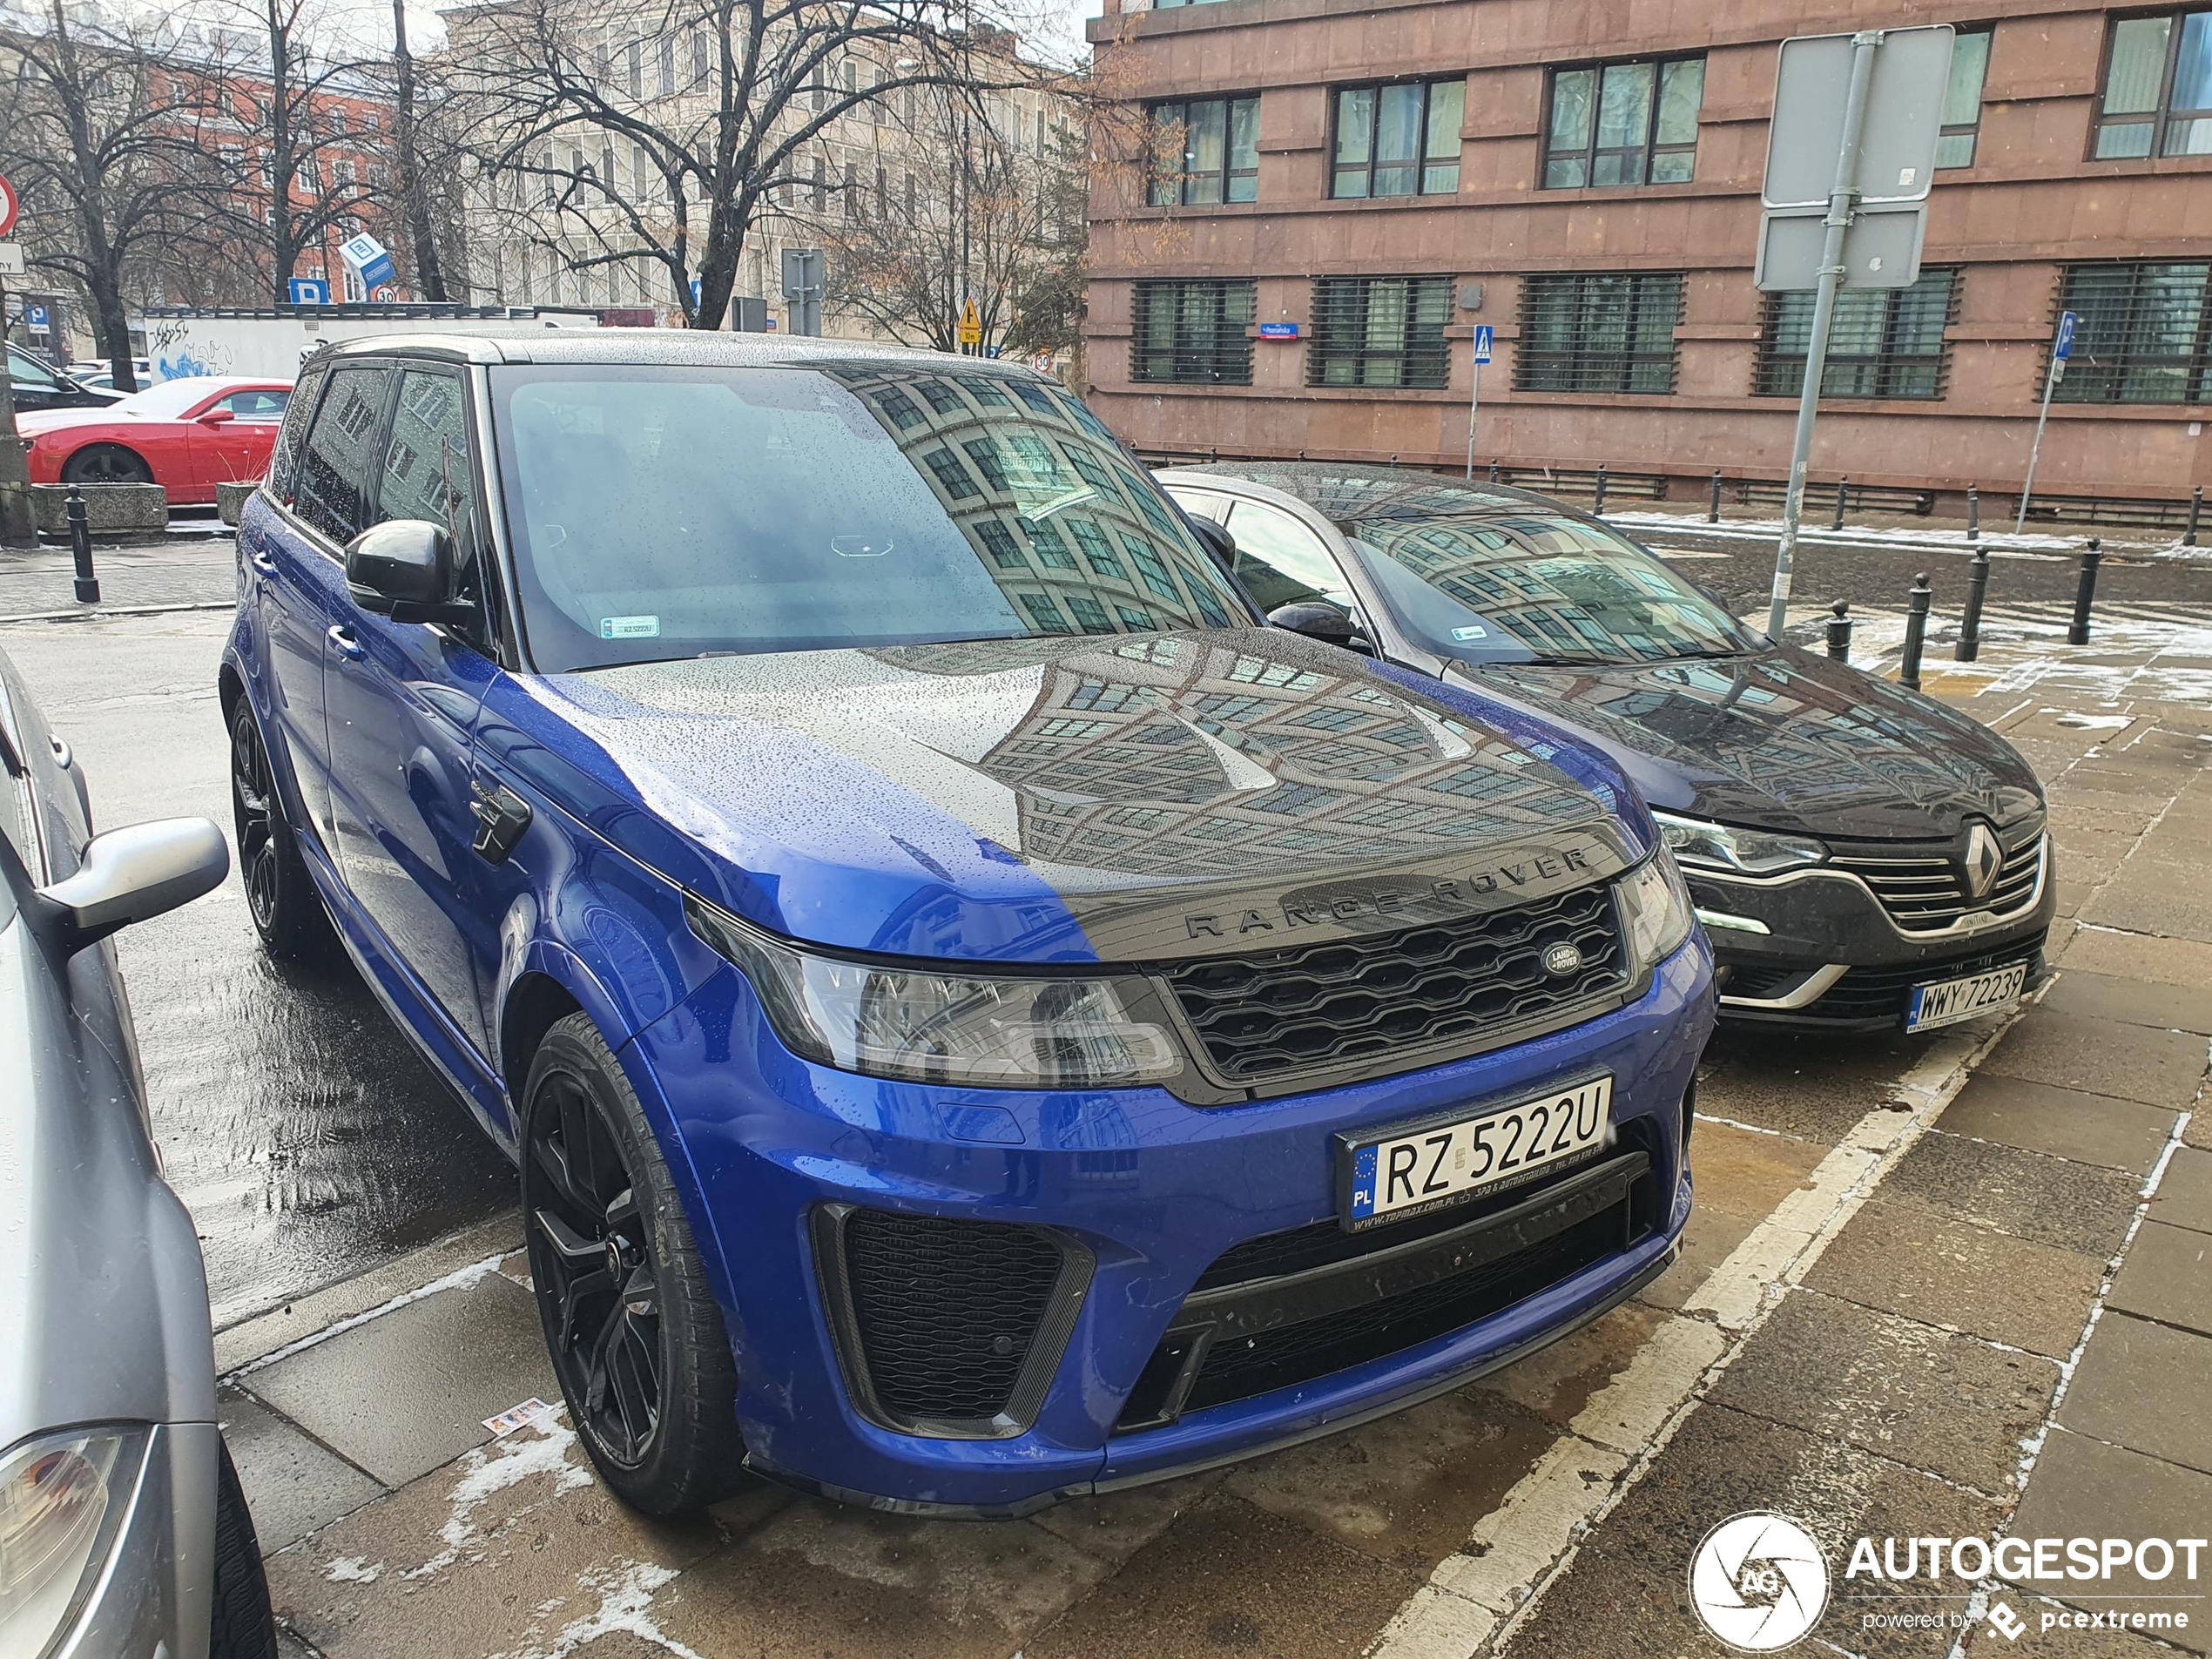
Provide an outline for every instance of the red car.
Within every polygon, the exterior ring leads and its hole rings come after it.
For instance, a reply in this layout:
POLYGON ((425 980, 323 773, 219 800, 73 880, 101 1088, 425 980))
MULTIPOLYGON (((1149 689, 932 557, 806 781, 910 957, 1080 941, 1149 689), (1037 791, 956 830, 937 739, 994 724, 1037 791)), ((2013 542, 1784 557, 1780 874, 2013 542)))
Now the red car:
POLYGON ((192 377, 168 381, 104 407, 20 414, 17 427, 27 443, 29 473, 33 483, 155 482, 164 487, 172 505, 212 503, 218 482, 258 480, 264 475, 292 389, 290 381, 223 377, 192 377))

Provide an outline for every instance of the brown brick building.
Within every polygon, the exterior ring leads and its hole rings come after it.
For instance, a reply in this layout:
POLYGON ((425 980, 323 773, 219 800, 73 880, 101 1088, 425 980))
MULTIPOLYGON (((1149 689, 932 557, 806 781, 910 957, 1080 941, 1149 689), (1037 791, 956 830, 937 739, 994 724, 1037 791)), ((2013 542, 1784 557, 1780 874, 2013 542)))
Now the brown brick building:
POLYGON ((1920 283, 1898 293, 1849 295, 1838 316, 1812 475, 1921 490, 2017 489, 2028 453, 2054 319, 2063 305, 2084 318, 2038 468, 2038 494, 2182 499, 2212 471, 2212 7, 2113 9, 2060 0, 1866 7, 1714 0, 1209 0, 1136 10, 1111 0, 1092 28, 1103 84, 1134 112, 1094 185, 1088 337, 1094 407, 1145 451, 1455 462, 1465 456, 1473 327, 1495 328, 1495 358, 1483 371, 1477 453, 1483 462, 1668 477, 1673 495, 1702 494, 1711 472, 1777 481, 1785 473, 1811 296, 1762 296, 1750 279, 1778 43, 1787 35, 1948 21, 1959 29, 1920 283), (1261 323, 1297 324, 1297 339, 1262 338, 1261 323))

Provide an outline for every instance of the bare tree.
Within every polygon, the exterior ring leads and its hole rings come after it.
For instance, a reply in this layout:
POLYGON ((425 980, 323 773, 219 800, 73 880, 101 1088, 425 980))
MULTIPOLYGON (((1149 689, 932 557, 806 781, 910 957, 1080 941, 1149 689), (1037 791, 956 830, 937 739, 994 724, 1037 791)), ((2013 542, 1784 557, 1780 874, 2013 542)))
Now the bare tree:
POLYGON ((660 0, 609 10, 559 0, 511 0, 455 19, 453 52, 474 71, 467 89, 484 187, 519 228, 575 271, 620 268, 654 278, 692 326, 721 327, 748 239, 764 218, 806 194, 844 187, 823 172, 827 136, 840 119, 921 89, 954 89, 970 99, 1035 78, 1010 49, 985 51, 983 28, 952 28, 940 0, 660 0))
POLYGON ((212 111, 202 77, 178 74, 172 37, 161 23, 141 12, 105 20, 57 0, 35 24, 0 31, 0 165, 22 191, 28 263, 80 284, 87 297, 100 349, 111 363, 117 388, 136 389, 126 311, 131 275, 190 220, 217 182, 199 137, 212 111))
MULTIPOLYGON (((1056 350, 1071 342, 1082 256, 1082 152, 1080 138, 1049 117, 1042 135, 1027 130, 1028 119, 999 101, 985 98, 980 113, 957 91, 925 98, 906 155, 913 164, 870 189, 866 180, 845 192, 835 214, 814 214, 804 222, 825 248, 831 300, 904 343, 954 350, 964 300, 977 307, 981 350, 997 346, 1021 352, 1056 350)), ((1071 89, 1062 108, 1081 107, 1071 89)))
POLYGON ((433 225, 429 193, 425 182, 416 71, 408 37, 405 0, 392 0, 395 41, 393 57, 399 212, 413 255, 414 283, 421 299, 442 301, 448 298, 439 238, 433 225))

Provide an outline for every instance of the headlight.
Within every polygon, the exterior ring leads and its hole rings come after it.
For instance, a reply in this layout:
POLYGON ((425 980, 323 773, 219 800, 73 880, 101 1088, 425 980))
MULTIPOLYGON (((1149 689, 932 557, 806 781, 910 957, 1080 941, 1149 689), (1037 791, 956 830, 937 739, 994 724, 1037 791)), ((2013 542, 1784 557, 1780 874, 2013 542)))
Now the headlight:
POLYGON ((1723 825, 1654 811, 1652 814, 1667 847, 1683 863, 1749 874, 1765 874, 1824 861, 1828 849, 1818 840, 1723 825))
POLYGON ((0 1653, 43 1654, 55 1636, 67 1629, 105 1561, 138 1474, 145 1447, 144 1432, 127 1428, 78 1428, 41 1437, 20 1446, 0 1460, 0 1653))
POLYGON ((949 1085, 1046 1089, 1133 1085, 1173 1076, 1183 1069, 1180 1048, 1168 1030, 1132 1013, 1131 1000, 1144 997, 1143 981, 1130 979, 983 975, 867 963, 799 948, 694 897, 686 901, 691 926, 702 940, 745 973, 779 1036, 792 1051, 818 1062, 868 1075, 949 1085))
POLYGON ((1671 856, 1662 847, 1615 883, 1631 975, 1640 975, 1665 959, 1683 943, 1694 925, 1693 909, 1687 889, 1671 856))

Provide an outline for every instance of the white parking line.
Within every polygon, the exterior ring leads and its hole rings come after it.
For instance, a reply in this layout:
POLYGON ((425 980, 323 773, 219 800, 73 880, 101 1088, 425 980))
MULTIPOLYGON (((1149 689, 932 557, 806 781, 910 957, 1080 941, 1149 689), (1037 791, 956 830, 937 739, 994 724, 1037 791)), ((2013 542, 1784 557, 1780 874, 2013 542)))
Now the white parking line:
POLYGON ((1986 1033, 1940 1037, 1894 1087, 1891 1101, 1862 1116, 1813 1170, 1708 1277, 1677 1313, 1658 1326, 1624 1369, 1589 1398, 1557 1442, 1399 1610, 1368 1652, 1368 1659, 1467 1659, 1502 1649, 1553 1582, 1571 1567, 1581 1541, 1633 1488, 1732 1359, 1962 1087, 1974 1066, 2010 1026, 2009 1019, 1986 1033))

